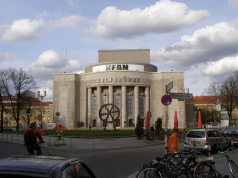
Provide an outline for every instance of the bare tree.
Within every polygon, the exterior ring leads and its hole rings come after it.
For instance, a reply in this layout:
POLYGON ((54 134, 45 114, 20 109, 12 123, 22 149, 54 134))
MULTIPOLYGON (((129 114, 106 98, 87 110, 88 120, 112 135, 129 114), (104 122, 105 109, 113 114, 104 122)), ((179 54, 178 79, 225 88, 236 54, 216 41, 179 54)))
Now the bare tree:
POLYGON ((238 106, 238 71, 237 71, 232 74, 228 76, 224 82, 215 82, 210 84, 209 88, 205 89, 204 94, 206 94, 210 96, 217 96, 217 99, 219 99, 221 104, 221 108, 225 109, 225 111, 227 111, 229 118, 229 124, 231 124, 232 115, 232 111, 238 106))
POLYGON ((29 96, 30 98, 32 94, 32 90, 36 88, 36 83, 31 75, 30 75, 25 71, 22 69, 17 70, 13 68, 9 68, 2 71, 0 80, 1 80, 3 87, 4 90, 10 101, 14 118, 16 121, 16 127, 17 131, 19 127, 20 111, 24 108, 27 101, 29 101, 29 96))
POLYGON ((3 89, 1 84, 1 80, 0 82, 0 102, 1 106, 0 104, 1 116, 1 132, 3 132, 3 114, 4 110, 3 97, 2 89, 3 89))

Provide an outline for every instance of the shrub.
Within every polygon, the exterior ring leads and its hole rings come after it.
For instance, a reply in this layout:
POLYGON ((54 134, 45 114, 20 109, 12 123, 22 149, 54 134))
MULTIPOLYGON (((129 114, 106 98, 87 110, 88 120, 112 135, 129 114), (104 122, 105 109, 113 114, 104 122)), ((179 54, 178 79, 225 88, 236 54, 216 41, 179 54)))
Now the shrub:
POLYGON ((155 131, 158 136, 160 133, 161 131, 162 133, 162 119, 159 117, 157 120, 156 124, 155 128, 156 126, 155 131))

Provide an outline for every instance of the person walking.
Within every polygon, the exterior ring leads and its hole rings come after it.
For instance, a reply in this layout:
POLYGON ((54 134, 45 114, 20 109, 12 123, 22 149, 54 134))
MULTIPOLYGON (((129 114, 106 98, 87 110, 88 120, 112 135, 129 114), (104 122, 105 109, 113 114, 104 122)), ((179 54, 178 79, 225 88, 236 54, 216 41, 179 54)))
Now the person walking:
POLYGON ((36 123, 31 123, 30 125, 30 129, 26 130, 24 136, 24 142, 26 146, 27 150, 29 153, 29 154, 33 155, 34 154, 34 150, 37 150, 37 155, 42 155, 42 152, 41 147, 37 142, 37 136, 40 141, 40 143, 44 143, 43 139, 39 133, 36 129, 36 123))

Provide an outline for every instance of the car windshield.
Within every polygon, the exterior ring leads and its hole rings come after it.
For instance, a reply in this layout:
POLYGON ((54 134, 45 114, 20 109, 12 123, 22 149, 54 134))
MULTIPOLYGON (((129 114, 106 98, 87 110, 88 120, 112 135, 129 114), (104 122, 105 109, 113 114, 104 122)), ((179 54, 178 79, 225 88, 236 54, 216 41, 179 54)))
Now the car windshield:
POLYGON ((205 132, 203 131, 189 131, 187 135, 187 137, 196 138, 204 138, 205 136, 205 132))

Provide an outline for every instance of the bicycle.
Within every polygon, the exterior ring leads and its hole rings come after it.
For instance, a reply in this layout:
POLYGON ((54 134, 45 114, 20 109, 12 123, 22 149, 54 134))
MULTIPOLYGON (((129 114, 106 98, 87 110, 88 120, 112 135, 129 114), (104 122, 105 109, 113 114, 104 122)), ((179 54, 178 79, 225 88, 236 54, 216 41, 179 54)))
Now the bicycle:
POLYGON ((221 171, 219 172, 215 165, 215 162, 212 160, 214 159, 199 163, 195 168, 194 171, 194 176, 195 178, 216 177, 220 178, 223 176, 233 177, 234 178, 238 176, 238 168, 234 161, 231 160, 227 154, 227 152, 231 151, 233 149, 232 147, 223 152, 218 152, 224 155, 219 156, 215 156, 212 158, 222 158, 222 157, 226 158, 226 160, 223 166, 221 171), (228 163, 229 169, 228 174, 224 175, 225 173, 225 169, 227 166, 228 163))
MULTIPOLYGON (((179 152, 169 152, 165 153, 162 157, 156 157, 156 160, 153 160, 148 163, 143 165, 143 169, 141 169, 138 173, 136 177, 138 178, 157 177, 181 177, 185 176, 188 178, 193 178, 194 171, 194 167, 198 164, 195 162, 196 158, 201 158, 199 157, 203 156, 203 152, 199 151, 197 153, 196 149, 196 145, 193 145, 193 149, 189 149, 183 150, 179 152)), ((172 147, 166 147, 167 150, 172 147)))
POLYGON ((147 131, 145 135, 144 133, 144 139, 145 143, 154 142, 158 143, 159 141, 156 134, 154 132, 150 131, 148 131, 148 133, 147 131))
POLYGON ((169 152, 165 153, 162 157, 156 157, 156 160, 153 160, 148 163, 150 164, 145 164, 143 165, 143 169, 139 171, 136 177, 137 178, 157 177, 170 177, 172 178, 186 176, 186 178, 193 178, 193 174, 189 166, 194 162, 195 156, 194 158, 194 153, 187 150, 185 150, 177 153, 169 152))

